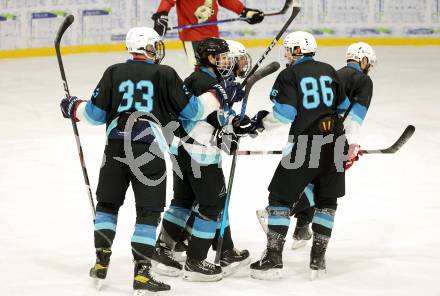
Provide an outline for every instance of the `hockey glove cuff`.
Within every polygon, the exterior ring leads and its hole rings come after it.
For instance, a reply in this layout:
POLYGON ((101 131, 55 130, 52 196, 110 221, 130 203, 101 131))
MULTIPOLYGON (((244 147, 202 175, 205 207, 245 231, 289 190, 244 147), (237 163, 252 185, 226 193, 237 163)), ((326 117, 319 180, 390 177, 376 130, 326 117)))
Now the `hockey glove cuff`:
POLYGON ((243 120, 240 121, 240 115, 236 115, 233 119, 232 121, 232 125, 234 133, 239 137, 243 137, 248 135, 248 134, 252 132, 252 124, 250 119, 246 114, 243 119, 243 120))
POLYGON ((213 137, 212 141, 214 145, 215 145, 226 153, 230 155, 234 154, 237 151, 238 147, 239 136, 236 135, 232 132, 227 131, 224 127, 219 129, 215 129, 213 133, 213 137))
POLYGON ((359 160, 359 156, 362 156, 363 154, 360 145, 356 144, 350 144, 349 146, 348 155, 348 159, 344 165, 344 169, 347 170, 354 164, 354 162, 359 160))
POLYGON ((245 21, 252 25, 255 24, 262 22, 264 18, 264 14, 262 11, 255 9, 248 8, 244 8, 240 16, 246 18, 246 20, 245 21))
POLYGON ((264 110, 260 111, 251 119, 251 128, 249 134, 252 136, 250 137, 255 137, 265 129, 263 122, 263 120, 269 113, 268 111, 264 110))
POLYGON ((71 97, 61 99, 60 107, 64 118, 71 118, 73 117, 77 122, 78 120, 75 115, 76 109, 81 102, 83 102, 83 100, 81 100, 75 96, 71 97))

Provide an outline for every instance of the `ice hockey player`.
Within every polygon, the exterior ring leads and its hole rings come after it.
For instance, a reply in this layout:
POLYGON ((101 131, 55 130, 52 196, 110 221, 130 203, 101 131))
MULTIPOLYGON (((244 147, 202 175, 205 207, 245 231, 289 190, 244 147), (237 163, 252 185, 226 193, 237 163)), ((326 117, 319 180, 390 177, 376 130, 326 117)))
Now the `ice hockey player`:
POLYGON ((227 91, 218 85, 197 97, 187 97, 183 90, 183 82, 171 67, 160 65, 165 53, 165 49, 160 37, 152 28, 138 27, 129 30, 126 37, 127 50, 133 57, 126 62, 112 65, 105 71, 90 100, 84 101, 74 97, 63 98, 60 105, 64 117, 86 122, 95 125, 106 124, 108 137, 96 192, 97 200, 94 235, 96 252, 96 264, 90 269, 90 276, 96 280, 99 286, 106 277, 110 260, 112 244, 115 236, 119 208, 124 202, 126 190, 131 182, 136 202, 136 225, 131 241, 132 251, 135 262, 133 287, 136 296, 146 292, 168 291, 171 287, 153 278, 150 272, 152 259, 161 262, 170 259, 155 253, 156 231, 166 200, 166 182, 159 179, 166 175, 166 167, 161 146, 165 140, 159 128, 178 118, 195 121, 204 118, 218 107, 212 101, 225 100, 216 97, 218 93, 227 95, 227 91), (151 183, 138 178, 128 165, 117 160, 127 157, 131 153, 135 158, 147 153, 152 156, 150 161, 138 168, 151 183), (143 112, 141 116, 135 118, 131 133, 131 151, 127 151, 124 147, 125 124, 135 112, 143 112), (147 135, 143 135, 146 129, 153 130, 147 135))
MULTIPOLYGON (((245 250, 239 251, 234 247, 229 226, 225 229, 224 241, 220 259, 221 267, 206 261, 208 251, 211 246, 216 247, 215 238, 218 234, 219 215, 223 208, 226 192, 224 175, 221 166, 221 152, 220 148, 229 153, 233 152, 237 145, 240 127, 237 123, 233 128, 229 123, 233 117, 230 111, 233 103, 242 99, 244 93, 239 91, 236 98, 229 98, 229 101, 223 101, 219 107, 223 112, 213 112, 206 121, 200 121, 195 124, 186 120, 182 120, 182 134, 186 134, 186 141, 179 147, 177 162, 183 173, 183 180, 174 173, 174 196, 169 209, 165 212, 160 235, 158 241, 163 249, 173 250, 175 246, 182 238, 184 230, 192 211, 194 212, 194 220, 188 246, 187 255, 183 273, 186 280, 193 281, 216 281, 222 279, 222 273, 230 274, 239 268, 249 263, 249 252, 245 250)), ((230 75, 234 66, 234 60, 229 54, 229 49, 227 44, 224 40, 216 38, 207 38, 201 42, 198 48, 198 63, 197 70, 188 77, 184 82, 187 91, 195 95, 203 93, 230 75)), ((229 82, 235 85, 240 85, 234 82, 229 82)))
MULTIPOLYGON (((369 107, 373 91, 373 83, 368 73, 374 66, 377 60, 376 55, 372 47, 366 43, 362 42, 357 42, 350 45, 347 49, 346 56, 347 65, 337 71, 340 81, 344 86, 345 92, 350 102, 346 104, 353 104, 347 117, 344 124, 349 144, 349 160, 347 161, 345 169, 349 169, 362 153, 359 143, 360 132, 360 128, 364 120, 369 107)), ((304 245, 311 237, 310 224, 313 220, 314 212, 313 184, 309 184, 305 190, 304 195, 292 211, 297 219, 296 227, 293 236, 293 241, 292 248, 295 249, 304 245)))
POLYGON ((292 151, 283 157, 269 185, 269 191, 267 247, 261 259, 251 264, 251 277, 259 279, 279 279, 283 268, 282 255, 283 248, 290 221, 290 210, 308 183, 315 185, 316 218, 313 224, 313 244, 310 256, 310 267, 313 271, 325 270, 325 254, 332 230, 334 217, 337 205, 337 198, 345 195, 345 174, 342 166, 338 166, 339 161, 335 157, 338 147, 343 152, 348 149, 344 133, 344 127, 340 115, 345 112, 345 93, 334 68, 326 63, 315 61, 313 57, 317 49, 316 39, 307 32, 297 31, 287 35, 283 44, 286 51, 285 55, 290 65, 278 75, 269 97, 274 104, 272 112, 260 111, 253 119, 253 128, 259 130, 269 130, 276 126, 287 124, 291 125, 289 135, 293 144, 292 151), (301 156, 304 162, 298 166, 298 160, 301 156), (304 155, 296 150, 305 150, 304 155), (296 160, 293 164, 289 160, 296 160))
MULTIPOLYGON (((234 58, 235 64, 231 76, 225 78, 233 81, 237 78, 244 79, 252 67, 252 60, 243 44, 237 41, 231 40, 226 40, 229 48, 229 55, 234 58)), ((177 242, 172 252, 172 257, 179 262, 183 262, 187 259, 185 253, 187 249, 188 238, 190 238, 192 226, 195 218, 194 213, 193 213, 187 221, 184 233, 182 234, 181 241, 177 242)), ((223 276, 227 276, 232 274, 238 269, 231 266, 224 266, 223 271, 223 276)), ((214 133, 215 127, 211 125, 211 129, 206 125, 203 130, 206 132, 206 135, 210 136, 214 133)), ((218 231, 217 231, 212 245, 214 249, 217 247, 218 231)), ((170 271, 163 271, 163 274, 170 275, 170 271)), ((199 123, 196 125, 204 125, 204 123, 199 123)), ((218 111, 222 113, 222 110, 218 111)))
MULTIPOLYGON (((177 17, 179 26, 208 22, 217 21, 217 17, 219 9, 219 5, 244 17, 249 24, 256 24, 262 22, 264 18, 264 14, 259 10, 245 7, 241 1, 237 0, 195 0, 191 1, 177 0, 162 0, 159 5, 157 12, 152 15, 154 22, 154 28, 160 36, 165 36, 168 26, 168 14, 172 7, 176 4, 177 17)), ((197 52, 197 47, 200 41, 210 37, 219 37, 219 29, 217 25, 216 25, 179 30, 179 36, 183 43, 184 47, 190 66, 193 67, 196 63, 195 53, 197 52)))
POLYGON ((235 65, 233 70, 233 74, 235 78, 239 78, 244 79, 250 71, 252 67, 252 58, 248 53, 244 45, 238 41, 232 40, 226 40, 230 51, 230 55, 235 59, 235 65))

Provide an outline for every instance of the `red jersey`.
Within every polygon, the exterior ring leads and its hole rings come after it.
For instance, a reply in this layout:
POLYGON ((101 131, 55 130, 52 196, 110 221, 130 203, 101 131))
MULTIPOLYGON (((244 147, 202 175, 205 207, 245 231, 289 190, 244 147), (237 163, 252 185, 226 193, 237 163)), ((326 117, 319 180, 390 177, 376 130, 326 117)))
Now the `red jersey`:
MULTIPOLYGON (((178 21, 179 26, 195 24, 199 22, 194 14, 197 9, 205 4, 205 0, 162 0, 156 12, 169 12, 174 5, 176 6, 178 21)), ((213 26, 208 26, 189 29, 185 29, 179 30, 179 36, 182 41, 199 41, 209 37, 219 37, 219 30, 217 25, 211 25, 213 26)), ((212 7, 214 14, 205 22, 217 21, 218 5, 219 5, 238 14, 242 12, 245 7, 239 0, 212 0, 212 7)))

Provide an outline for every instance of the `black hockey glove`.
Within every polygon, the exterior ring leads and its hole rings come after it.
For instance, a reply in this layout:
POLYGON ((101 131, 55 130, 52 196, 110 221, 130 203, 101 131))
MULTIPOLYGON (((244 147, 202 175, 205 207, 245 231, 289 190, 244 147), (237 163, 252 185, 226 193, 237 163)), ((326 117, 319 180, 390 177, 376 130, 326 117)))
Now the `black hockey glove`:
POLYGON ((154 22, 154 29, 161 37, 165 36, 166 33, 168 28, 168 13, 164 12, 157 12, 153 14, 151 18, 154 22))
POLYGON ((217 147, 222 150, 226 153, 230 155, 234 154, 236 150, 237 152, 238 146, 239 136, 235 135, 233 132, 229 132, 226 128, 218 128, 214 130, 213 135, 213 140, 212 140, 217 147))
POLYGON ((264 13, 262 11, 255 9, 248 8, 244 8, 240 16, 246 18, 246 20, 245 21, 253 25, 253 24, 257 24, 263 21, 264 17, 264 13))
POLYGON ((251 127, 249 133, 252 136, 250 137, 255 137, 265 129, 263 124, 263 120, 269 113, 269 112, 265 110, 260 110, 251 120, 251 127))
POLYGON ((233 130, 235 134, 239 137, 243 137, 248 135, 249 134, 253 131, 252 123, 250 119, 246 114, 243 119, 243 120, 240 121, 240 115, 236 115, 233 119, 232 122, 233 130))
POLYGON ((222 104, 222 106, 226 106, 227 104, 230 108, 235 102, 239 102, 244 98, 245 92, 241 84, 240 83, 228 80, 224 80, 219 83, 213 86, 212 88, 214 89, 222 104))
POLYGON ((64 118, 72 118, 72 116, 75 116, 75 112, 78 104, 84 101, 79 99, 75 96, 72 97, 64 98, 61 100, 60 107, 64 118))

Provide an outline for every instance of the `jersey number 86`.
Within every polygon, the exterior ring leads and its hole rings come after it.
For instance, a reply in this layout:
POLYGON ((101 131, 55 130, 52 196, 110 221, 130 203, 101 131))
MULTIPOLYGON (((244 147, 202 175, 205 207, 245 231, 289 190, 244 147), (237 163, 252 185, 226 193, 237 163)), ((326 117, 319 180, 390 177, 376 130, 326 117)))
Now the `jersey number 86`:
POLYGON ((321 97, 323 102, 326 106, 331 107, 333 103, 334 98, 334 94, 332 88, 331 89, 332 78, 328 76, 319 76, 319 87, 318 86, 318 80, 313 77, 307 77, 303 78, 300 82, 301 90, 303 94, 303 98, 302 102, 304 107, 307 109, 313 109, 317 108, 320 104, 321 97), (320 97, 319 89, 320 87, 321 93, 320 97))

